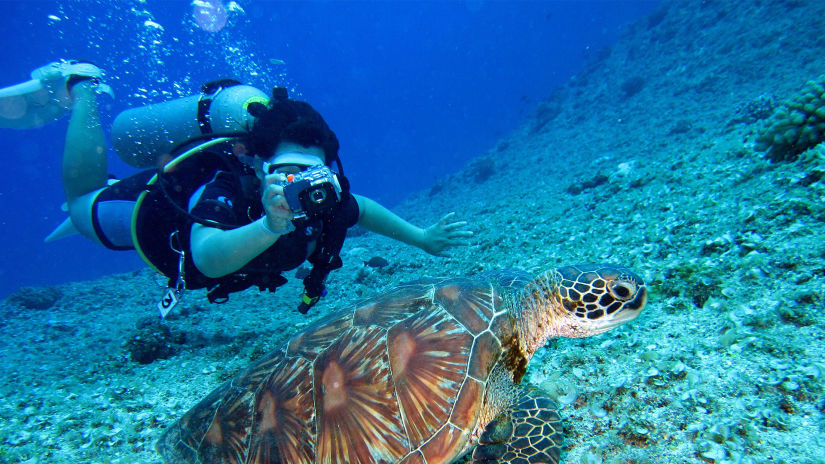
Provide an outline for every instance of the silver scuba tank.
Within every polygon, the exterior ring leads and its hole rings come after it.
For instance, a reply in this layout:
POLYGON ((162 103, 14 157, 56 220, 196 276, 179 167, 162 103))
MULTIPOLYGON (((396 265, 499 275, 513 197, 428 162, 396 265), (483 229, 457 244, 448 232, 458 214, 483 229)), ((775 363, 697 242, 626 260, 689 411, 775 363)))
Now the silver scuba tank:
POLYGON ((234 81, 220 81, 204 86, 202 94, 126 110, 122 112, 115 118, 111 132, 113 147, 120 158, 129 165, 139 168, 158 167, 169 159, 167 155, 177 146, 199 136, 209 134, 220 135, 251 130, 255 119, 247 110, 250 104, 256 102, 266 105, 269 100, 265 93, 251 86, 238 84, 234 81))

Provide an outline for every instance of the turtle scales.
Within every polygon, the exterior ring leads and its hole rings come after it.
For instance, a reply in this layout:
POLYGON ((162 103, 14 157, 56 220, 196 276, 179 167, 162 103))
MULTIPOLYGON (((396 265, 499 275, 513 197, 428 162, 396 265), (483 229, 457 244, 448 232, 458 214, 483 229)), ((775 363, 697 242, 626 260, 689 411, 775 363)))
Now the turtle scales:
POLYGON ((471 455, 474 462, 525 463, 559 463, 561 450, 561 422, 556 406, 543 390, 518 385, 534 352, 551 336, 581 337, 600 333, 635 318, 646 304, 646 285, 629 270, 613 265, 565 266, 534 277, 517 271, 499 271, 470 278, 419 281, 400 286, 353 307, 346 308, 297 335, 212 392, 163 433, 157 448, 168 463, 228 464, 233 463, 446 463, 471 455))

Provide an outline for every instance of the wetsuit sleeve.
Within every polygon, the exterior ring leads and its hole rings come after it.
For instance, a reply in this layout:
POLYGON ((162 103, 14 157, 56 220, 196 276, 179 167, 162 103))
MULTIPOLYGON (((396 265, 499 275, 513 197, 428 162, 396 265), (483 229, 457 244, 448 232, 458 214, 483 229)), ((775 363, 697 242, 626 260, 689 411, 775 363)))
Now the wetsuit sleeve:
POLYGON ((211 221, 215 221, 230 226, 236 226, 241 225, 235 210, 236 203, 240 190, 240 186, 229 173, 221 171, 217 173, 214 179, 206 184, 200 196, 191 211, 191 214, 197 217, 211 221))
POLYGON ((358 204, 354 196, 349 192, 345 198, 344 198, 341 210, 343 215, 343 221, 347 228, 352 227, 357 224, 359 216, 360 211, 359 210, 358 204))

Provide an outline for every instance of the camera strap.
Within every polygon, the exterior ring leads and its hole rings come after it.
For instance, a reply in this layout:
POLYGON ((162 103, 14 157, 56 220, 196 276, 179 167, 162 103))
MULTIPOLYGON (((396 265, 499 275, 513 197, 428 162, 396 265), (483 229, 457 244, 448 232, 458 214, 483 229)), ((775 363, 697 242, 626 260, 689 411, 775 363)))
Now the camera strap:
MULTIPOLYGON (((325 251, 320 254, 319 258, 315 261, 309 275, 302 280, 305 288, 305 292, 302 296, 302 301, 297 310, 302 314, 306 314, 310 308, 316 304, 326 293, 325 285, 325 281, 330 272, 342 267, 343 263, 338 253, 332 254, 325 251)), ((340 243, 343 245, 343 238, 340 243)), ((341 235, 345 236, 345 233, 341 235)))
MULTIPOLYGON (((342 267, 343 263, 340 255, 346 236, 348 225, 344 221, 343 215, 333 212, 325 215, 323 222, 323 228, 318 248, 308 260, 313 266, 310 272, 303 280, 305 291, 298 309, 300 313, 304 314, 326 294, 325 283, 326 279, 331 272, 342 267)), ((349 194, 349 183, 345 177, 340 176, 339 181, 342 188, 342 197, 347 198, 349 194)))

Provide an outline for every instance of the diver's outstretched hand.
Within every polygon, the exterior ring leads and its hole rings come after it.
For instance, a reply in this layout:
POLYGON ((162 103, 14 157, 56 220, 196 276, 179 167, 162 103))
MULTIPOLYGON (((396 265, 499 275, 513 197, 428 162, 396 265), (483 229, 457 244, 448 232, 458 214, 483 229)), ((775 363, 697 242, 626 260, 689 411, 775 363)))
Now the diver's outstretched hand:
POLYGON ((448 256, 447 249, 454 247, 468 245, 467 238, 473 236, 473 232, 466 229, 467 221, 451 221, 456 213, 450 212, 440 219, 439 222, 425 229, 426 235, 426 241, 422 248, 427 252, 436 256, 444 257, 448 256))

